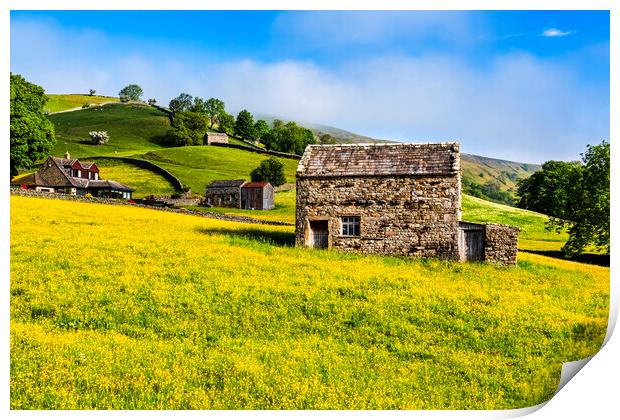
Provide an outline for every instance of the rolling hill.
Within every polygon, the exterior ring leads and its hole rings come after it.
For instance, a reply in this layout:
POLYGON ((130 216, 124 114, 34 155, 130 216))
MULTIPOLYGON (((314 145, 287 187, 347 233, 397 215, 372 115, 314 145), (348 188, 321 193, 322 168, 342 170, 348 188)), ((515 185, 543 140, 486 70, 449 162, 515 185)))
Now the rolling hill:
MULTIPOLYGON (((228 176, 230 172, 206 171, 206 167, 195 164, 201 159, 208 160, 211 153, 214 153, 211 163, 230 154, 230 159, 221 162, 246 161, 252 164, 242 166, 244 171, 265 157, 248 152, 208 148, 167 148, 161 144, 161 136, 171 127, 166 113, 152 107, 140 105, 115 104, 72 112, 51 115, 50 120, 55 124, 58 141, 53 153, 60 156, 66 151, 77 157, 100 156, 134 156, 156 161, 169 169, 196 192, 202 193, 207 182, 215 176, 223 177, 228 176), (90 130, 107 130, 112 138, 109 144, 101 146, 92 146, 87 139, 90 130), (194 164, 184 165, 184 159, 192 160, 194 164), (192 166, 199 171, 194 175, 190 175, 192 166), (175 164, 165 163, 166 159, 172 160, 175 164), (166 157, 170 153, 174 158, 166 157)), ((465 193, 492 201, 507 204, 513 204, 517 180, 528 176, 540 166, 500 160, 462 153, 463 189, 465 193)), ((294 172, 289 161, 287 165, 287 177, 293 179, 294 172)), ((231 143, 245 144, 239 140, 232 138, 231 143)), ((247 176, 248 172, 243 172, 243 176, 247 176)))

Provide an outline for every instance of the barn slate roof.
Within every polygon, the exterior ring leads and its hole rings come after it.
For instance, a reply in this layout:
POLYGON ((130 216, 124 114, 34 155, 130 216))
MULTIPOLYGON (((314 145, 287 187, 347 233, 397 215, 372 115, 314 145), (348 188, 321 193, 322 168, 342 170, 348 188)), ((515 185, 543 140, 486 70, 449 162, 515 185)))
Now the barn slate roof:
POLYGON ((243 180, 216 180, 207 185, 207 188, 223 188, 236 187, 240 187, 247 181, 243 180))
POLYGON ((339 177, 354 176, 437 175, 455 175, 460 171, 459 142, 442 142, 439 143, 380 144, 308 145, 297 168, 297 177, 339 177))

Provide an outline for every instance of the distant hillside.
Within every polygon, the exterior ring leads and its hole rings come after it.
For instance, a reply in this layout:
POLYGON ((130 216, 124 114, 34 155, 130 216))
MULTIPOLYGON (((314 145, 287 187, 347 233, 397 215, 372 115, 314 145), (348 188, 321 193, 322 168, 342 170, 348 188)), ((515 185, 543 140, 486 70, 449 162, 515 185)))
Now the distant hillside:
POLYGON ((93 96, 81 94, 47 94, 49 99, 45 108, 48 112, 53 113, 82 108, 85 105, 96 105, 113 102, 119 102, 119 98, 115 97, 93 95, 93 96))
POLYGON ((528 177, 535 171, 541 169, 541 165, 515 162, 485 157, 463 153, 461 156, 462 160, 462 186, 463 190, 466 194, 496 202, 513 205, 516 200, 517 181, 528 177))

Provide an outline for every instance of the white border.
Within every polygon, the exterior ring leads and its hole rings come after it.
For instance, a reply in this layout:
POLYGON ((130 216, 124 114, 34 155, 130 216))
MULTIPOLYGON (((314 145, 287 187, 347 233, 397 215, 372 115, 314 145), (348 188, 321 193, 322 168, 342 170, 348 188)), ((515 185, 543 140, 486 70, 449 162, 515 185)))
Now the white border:
MULTIPOLYGON (((618 104, 620 41, 620 2, 616 0, 506 0, 478 0, 474 1, 452 0, 410 0, 405 3, 401 0, 366 1, 344 0, 312 0, 296 1, 274 0, 269 1, 249 0, 212 1, 206 0, 177 0, 173 2, 134 0, 92 0, 88 2, 81 0, 59 0, 52 3, 48 0, 6 0, 1 4, 0 37, 4 61, 0 59, 0 71, 6 76, 1 88, 0 123, 5 151, 0 159, 4 176, 9 175, 9 162, 7 146, 9 142, 9 85, 7 76, 9 72, 10 25, 9 10, 141 10, 196 10, 203 9, 226 10, 242 9, 301 10, 334 10, 341 9, 396 10, 412 9, 427 10, 611 10, 611 102, 610 115, 620 115, 618 104)), ((617 385, 620 377, 620 340, 611 334, 617 316, 619 288, 615 262, 619 256, 619 246, 612 240, 611 317, 607 343, 579 374, 574 378, 550 401, 531 416, 538 418, 569 418, 576 417, 609 418, 618 413, 617 385)), ((0 183, 0 195, 4 216, 0 222, 1 235, 0 248, 3 258, 0 298, 3 310, 1 319, 2 341, 0 357, 3 361, 0 370, 0 408, 2 413, 7 414, 9 402, 9 210, 8 182, 0 183)), ((537 409, 531 408, 523 410, 462 412, 371 412, 359 411, 337 412, 234 412, 237 417, 327 417, 374 418, 378 416, 450 418, 458 417, 498 418, 522 415, 537 409)), ((8 415, 18 417, 32 417, 42 415, 49 417, 121 416, 123 412, 21 412, 9 411, 8 415)), ((612 214, 620 214, 617 196, 620 174, 617 163, 616 148, 610 138, 612 145, 612 214)), ((205 416, 221 418, 227 417, 232 413, 211 411, 207 412, 173 412, 185 417, 205 416)), ((618 137, 620 125, 618 118, 611 118, 610 134, 614 139, 618 137)), ((163 418, 168 412, 131 412, 133 415, 163 418)), ((612 219, 612 237, 619 238, 618 218, 612 219)))

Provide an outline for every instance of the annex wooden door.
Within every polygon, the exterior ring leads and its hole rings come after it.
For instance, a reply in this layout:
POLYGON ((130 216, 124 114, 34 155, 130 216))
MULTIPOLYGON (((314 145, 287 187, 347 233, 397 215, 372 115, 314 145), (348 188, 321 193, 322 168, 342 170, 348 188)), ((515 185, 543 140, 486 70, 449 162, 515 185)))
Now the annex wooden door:
POLYGON ((468 224, 462 223, 459 229, 459 252, 461 261, 480 261, 484 260, 484 249, 485 235, 484 228, 481 226, 473 224, 468 224))
POLYGON ((328 228, 328 222, 325 220, 320 220, 316 221, 310 221, 310 244, 313 248, 317 248, 322 249, 328 248, 328 239, 329 235, 328 228))

